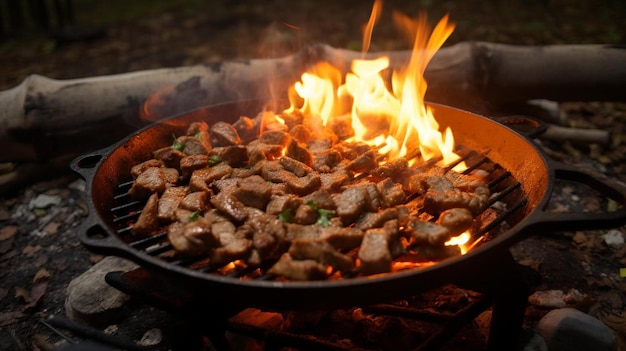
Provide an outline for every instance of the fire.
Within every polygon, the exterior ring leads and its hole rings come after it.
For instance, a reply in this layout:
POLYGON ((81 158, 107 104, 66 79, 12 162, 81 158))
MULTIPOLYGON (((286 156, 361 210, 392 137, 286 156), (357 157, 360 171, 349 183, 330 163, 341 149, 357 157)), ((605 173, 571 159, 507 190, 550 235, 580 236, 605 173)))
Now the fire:
POLYGON ((444 245, 449 246, 458 246, 461 251, 461 254, 465 254, 468 250, 469 249, 469 245, 468 244, 471 237, 471 235, 467 232, 465 232, 455 237, 449 238, 451 239, 444 243, 444 245))
MULTIPOLYGON (((351 65, 351 72, 347 73, 342 85, 338 69, 327 63, 318 64, 312 71, 303 74, 300 81, 294 87, 300 99, 290 98, 291 106, 286 112, 297 110, 302 112, 320 116, 326 124, 339 109, 340 102, 347 97, 353 99, 350 111, 354 133, 353 140, 360 141, 379 147, 379 152, 384 154, 390 159, 415 155, 417 149, 423 160, 438 159, 442 166, 458 161, 459 157, 454 151, 455 145, 452 131, 448 127, 442 132, 431 110, 424 101, 427 85, 424 75, 427 66, 434 55, 454 30, 454 24, 449 23, 447 15, 443 17, 431 32, 425 13, 421 14, 416 20, 398 13, 394 13, 394 19, 399 26, 412 40, 413 53, 407 66, 403 70, 393 71, 390 90, 382 74, 390 67, 389 57, 382 57, 371 60, 354 60, 351 65), (300 107, 296 107, 301 100, 305 101, 300 107)), ((374 4, 371 17, 364 30, 363 51, 367 51, 375 22, 380 14, 382 2, 377 0, 374 4)), ((464 163, 460 163, 454 170, 461 170, 465 168, 464 163)))

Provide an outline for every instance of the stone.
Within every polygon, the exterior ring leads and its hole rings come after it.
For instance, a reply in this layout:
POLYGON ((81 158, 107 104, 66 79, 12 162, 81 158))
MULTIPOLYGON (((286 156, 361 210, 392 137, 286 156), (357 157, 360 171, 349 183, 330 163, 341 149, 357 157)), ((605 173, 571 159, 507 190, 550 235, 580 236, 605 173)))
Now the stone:
POLYGON ((549 351, 617 351, 617 341, 615 333, 599 320, 578 310, 571 308, 563 308, 550 311, 538 323, 536 329, 537 333, 545 340, 549 351))
POLYGON ((106 326, 111 324, 122 315, 123 307, 130 297, 107 284, 104 278, 107 273, 115 271, 127 271, 136 268, 137 265, 127 260, 116 257, 111 256, 106 257, 69 283, 65 303, 66 314, 70 319, 79 320, 91 325, 98 326, 106 326))

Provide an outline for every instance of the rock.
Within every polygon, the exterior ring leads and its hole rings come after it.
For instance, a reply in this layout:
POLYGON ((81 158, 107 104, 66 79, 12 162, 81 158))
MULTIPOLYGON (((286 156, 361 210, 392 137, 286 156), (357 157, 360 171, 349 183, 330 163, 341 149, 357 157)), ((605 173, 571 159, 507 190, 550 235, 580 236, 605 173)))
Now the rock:
POLYGON ((620 231, 616 229, 615 229, 608 231, 606 234, 602 235, 602 237, 607 245, 612 248, 616 249, 620 249, 624 244, 625 243, 624 234, 620 231))
POLYGON ((51 206, 55 206, 59 205, 62 201, 62 196, 53 195, 41 194, 36 197, 30 201, 28 205, 29 209, 43 209, 47 208, 51 206))
POLYGON ((523 348, 522 351, 550 351, 547 346, 545 340, 539 335, 535 333, 530 338, 526 343, 523 348))
POLYGON ((529 296, 528 302, 536 306, 550 308, 562 308, 582 302, 587 297, 576 289, 570 289, 567 294, 560 290, 550 290, 538 291, 529 296))
POLYGON ((617 345, 616 336, 613 331, 599 320, 587 314, 572 308, 564 308, 551 311, 542 318, 537 325, 536 330, 539 335, 545 340, 549 351, 617 351, 617 345))
POLYGON ((147 347, 154 346, 158 345, 162 340, 163 338, 161 330, 157 328, 152 328, 154 329, 151 329, 146 332, 138 343, 141 346, 147 347))
POLYGON ((67 295, 65 303, 66 314, 69 318, 82 321, 91 325, 104 327, 113 323, 111 322, 121 316, 122 309, 124 305, 130 298, 129 296, 108 285, 104 279, 106 274, 113 271, 126 271, 138 267, 133 262, 116 257, 110 256, 103 259, 81 275, 70 282, 67 289, 67 295))

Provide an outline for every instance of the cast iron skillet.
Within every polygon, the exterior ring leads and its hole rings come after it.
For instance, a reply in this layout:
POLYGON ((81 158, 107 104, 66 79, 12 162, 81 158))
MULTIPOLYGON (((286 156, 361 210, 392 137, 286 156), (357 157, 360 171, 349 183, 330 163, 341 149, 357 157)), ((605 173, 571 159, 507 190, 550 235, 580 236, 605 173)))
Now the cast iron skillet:
POLYGON ((153 150, 171 144, 173 135, 182 135, 191 121, 202 119, 210 123, 220 120, 232 122, 242 115, 254 116, 265 107, 261 101, 243 101, 212 106, 165 120, 138 131, 110 147, 76 158, 70 166, 86 180, 89 214, 79 229, 79 240, 92 252, 123 257, 134 261, 171 284, 176 284, 215 301, 245 301, 246 307, 291 308, 332 308, 334 301, 340 300, 343 306, 347 297, 353 305, 363 305, 404 297, 411 292, 433 288, 442 284, 462 280, 467 277, 487 276, 498 269, 500 253, 507 250, 514 243, 530 236, 547 232, 613 228, 626 224, 626 188, 589 170, 578 169, 548 160, 532 142, 511 129, 488 118, 450 107, 433 104, 434 114, 442 128, 448 126, 452 128, 457 143, 481 153, 510 172, 521 184, 524 195, 528 201, 519 219, 509 229, 492 240, 476 247, 465 255, 445 260, 430 267, 403 271, 381 275, 340 280, 298 282, 262 280, 247 280, 196 271, 149 255, 128 245, 115 232, 110 211, 118 184, 130 180, 129 171, 132 166, 150 158, 153 150), (548 213, 546 209, 557 179, 587 184, 618 203, 620 208, 614 212, 596 213, 548 213))

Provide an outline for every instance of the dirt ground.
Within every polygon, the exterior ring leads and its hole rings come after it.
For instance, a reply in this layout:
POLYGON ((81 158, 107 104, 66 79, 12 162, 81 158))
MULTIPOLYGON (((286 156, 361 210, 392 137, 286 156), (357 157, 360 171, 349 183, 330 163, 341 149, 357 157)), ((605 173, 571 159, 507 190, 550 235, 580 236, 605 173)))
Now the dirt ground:
MULTIPOLYGON (((0 91, 14 87, 29 75, 38 74, 57 79, 66 79, 245 58, 284 56, 312 43, 321 42, 337 47, 359 50, 361 45, 360 26, 368 19, 371 3, 359 1, 332 1, 300 2, 279 0, 260 2, 229 0, 206 2, 189 0, 176 2, 164 8, 147 6, 130 14, 124 13, 124 1, 112 1, 110 7, 77 0, 76 22, 70 33, 56 30, 43 33, 30 27, 6 37, 0 44, 0 91)), ((54 343, 58 338, 38 321, 51 314, 64 314, 63 305, 67 283, 101 258, 86 251, 75 236, 76 227, 85 215, 86 207, 81 181, 69 171, 19 189, 13 194, 0 197, 0 350, 30 350, 40 337, 54 343), (53 205, 38 207, 35 202, 41 193, 61 200, 53 205)), ((407 45, 396 33, 389 19, 392 8, 411 15, 424 9, 434 22, 447 12, 457 27, 447 44, 470 40, 488 41, 524 45, 563 44, 626 44, 626 3, 620 0, 584 1, 549 0, 479 1, 386 1, 383 17, 374 34, 371 51, 406 49, 407 45)), ((579 308, 601 319, 622 337, 626 337, 626 283, 619 270, 626 266, 626 247, 610 247, 603 237, 609 230, 557 233, 543 237, 534 237, 515 247, 514 252, 520 262, 537 270, 542 278, 537 290, 576 288, 588 296, 579 308)), ((572 102, 560 104, 560 110, 568 115, 568 126, 611 130, 611 142, 607 145, 540 142, 547 155, 557 160, 590 168, 618 181, 626 182, 626 104, 622 102, 572 102)), ((577 185, 561 184, 555 193, 552 205, 554 211, 605 211, 610 204, 577 185)), ((626 227, 616 228, 624 237, 626 227)))

